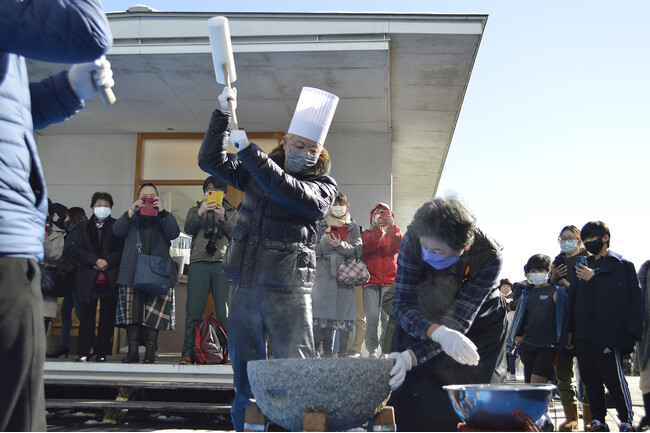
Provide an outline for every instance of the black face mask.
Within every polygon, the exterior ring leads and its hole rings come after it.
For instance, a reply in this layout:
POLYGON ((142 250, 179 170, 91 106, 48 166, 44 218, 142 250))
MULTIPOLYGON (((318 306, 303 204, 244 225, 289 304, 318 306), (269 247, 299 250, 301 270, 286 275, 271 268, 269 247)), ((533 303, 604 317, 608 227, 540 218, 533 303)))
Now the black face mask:
POLYGON ((589 252, 593 255, 595 255, 599 253, 602 249, 604 245, 604 243, 602 239, 599 239, 591 241, 585 242, 584 241, 584 245, 588 252, 589 252))

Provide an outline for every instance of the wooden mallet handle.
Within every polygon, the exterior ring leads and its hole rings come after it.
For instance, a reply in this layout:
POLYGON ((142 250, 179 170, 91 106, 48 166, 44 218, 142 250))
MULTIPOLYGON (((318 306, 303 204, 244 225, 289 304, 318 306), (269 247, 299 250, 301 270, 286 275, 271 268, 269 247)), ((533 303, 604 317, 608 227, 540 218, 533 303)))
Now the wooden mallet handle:
MULTIPOLYGON (((232 99, 228 99, 229 108, 232 115, 232 119, 234 124, 234 129, 237 130, 238 128, 238 123, 236 113, 233 107, 232 99)), ((227 63, 223 63, 222 66, 223 71, 227 87, 231 87, 230 77, 229 76, 228 71, 228 67, 227 63)))

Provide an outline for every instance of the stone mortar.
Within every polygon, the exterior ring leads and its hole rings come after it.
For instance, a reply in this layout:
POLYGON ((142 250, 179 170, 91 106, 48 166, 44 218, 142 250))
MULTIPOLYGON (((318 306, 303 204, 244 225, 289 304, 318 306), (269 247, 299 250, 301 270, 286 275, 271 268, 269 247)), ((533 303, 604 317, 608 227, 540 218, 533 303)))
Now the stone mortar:
POLYGON ((302 430, 303 413, 311 411, 319 411, 327 414, 327 430, 332 431, 341 431, 358 427, 378 413, 390 397, 389 378, 394 361, 386 359, 348 358, 313 358, 311 359, 276 359, 251 361, 247 364, 249 379, 257 405, 265 416, 275 423, 289 430, 298 431, 302 430))

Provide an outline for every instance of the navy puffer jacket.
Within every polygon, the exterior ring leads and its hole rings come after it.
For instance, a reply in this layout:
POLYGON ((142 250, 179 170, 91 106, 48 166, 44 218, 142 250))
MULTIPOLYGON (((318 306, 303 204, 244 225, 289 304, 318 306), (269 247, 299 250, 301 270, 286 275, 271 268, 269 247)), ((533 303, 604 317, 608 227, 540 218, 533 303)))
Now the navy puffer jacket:
POLYGON ((0 0, 0 102, 0 256, 21 257, 42 260, 45 219, 47 211, 47 196, 42 169, 32 131, 67 119, 83 108, 83 101, 78 98, 70 86, 66 71, 47 78, 37 83, 29 83, 24 57, 46 61, 64 63, 78 63, 92 61, 109 51, 112 44, 112 36, 100 2, 95 0, 22 0, 0 0))

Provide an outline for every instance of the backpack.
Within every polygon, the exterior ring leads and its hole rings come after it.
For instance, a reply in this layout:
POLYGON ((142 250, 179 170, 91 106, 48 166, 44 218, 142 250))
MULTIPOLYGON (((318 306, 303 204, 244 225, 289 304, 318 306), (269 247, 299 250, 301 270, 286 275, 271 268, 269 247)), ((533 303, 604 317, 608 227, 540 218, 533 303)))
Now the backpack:
POLYGON ((229 363, 228 345, 227 347, 228 338, 225 330, 218 320, 212 314, 200 320, 194 328, 194 343, 191 349, 191 359, 193 363, 206 365, 223 364, 229 363))

